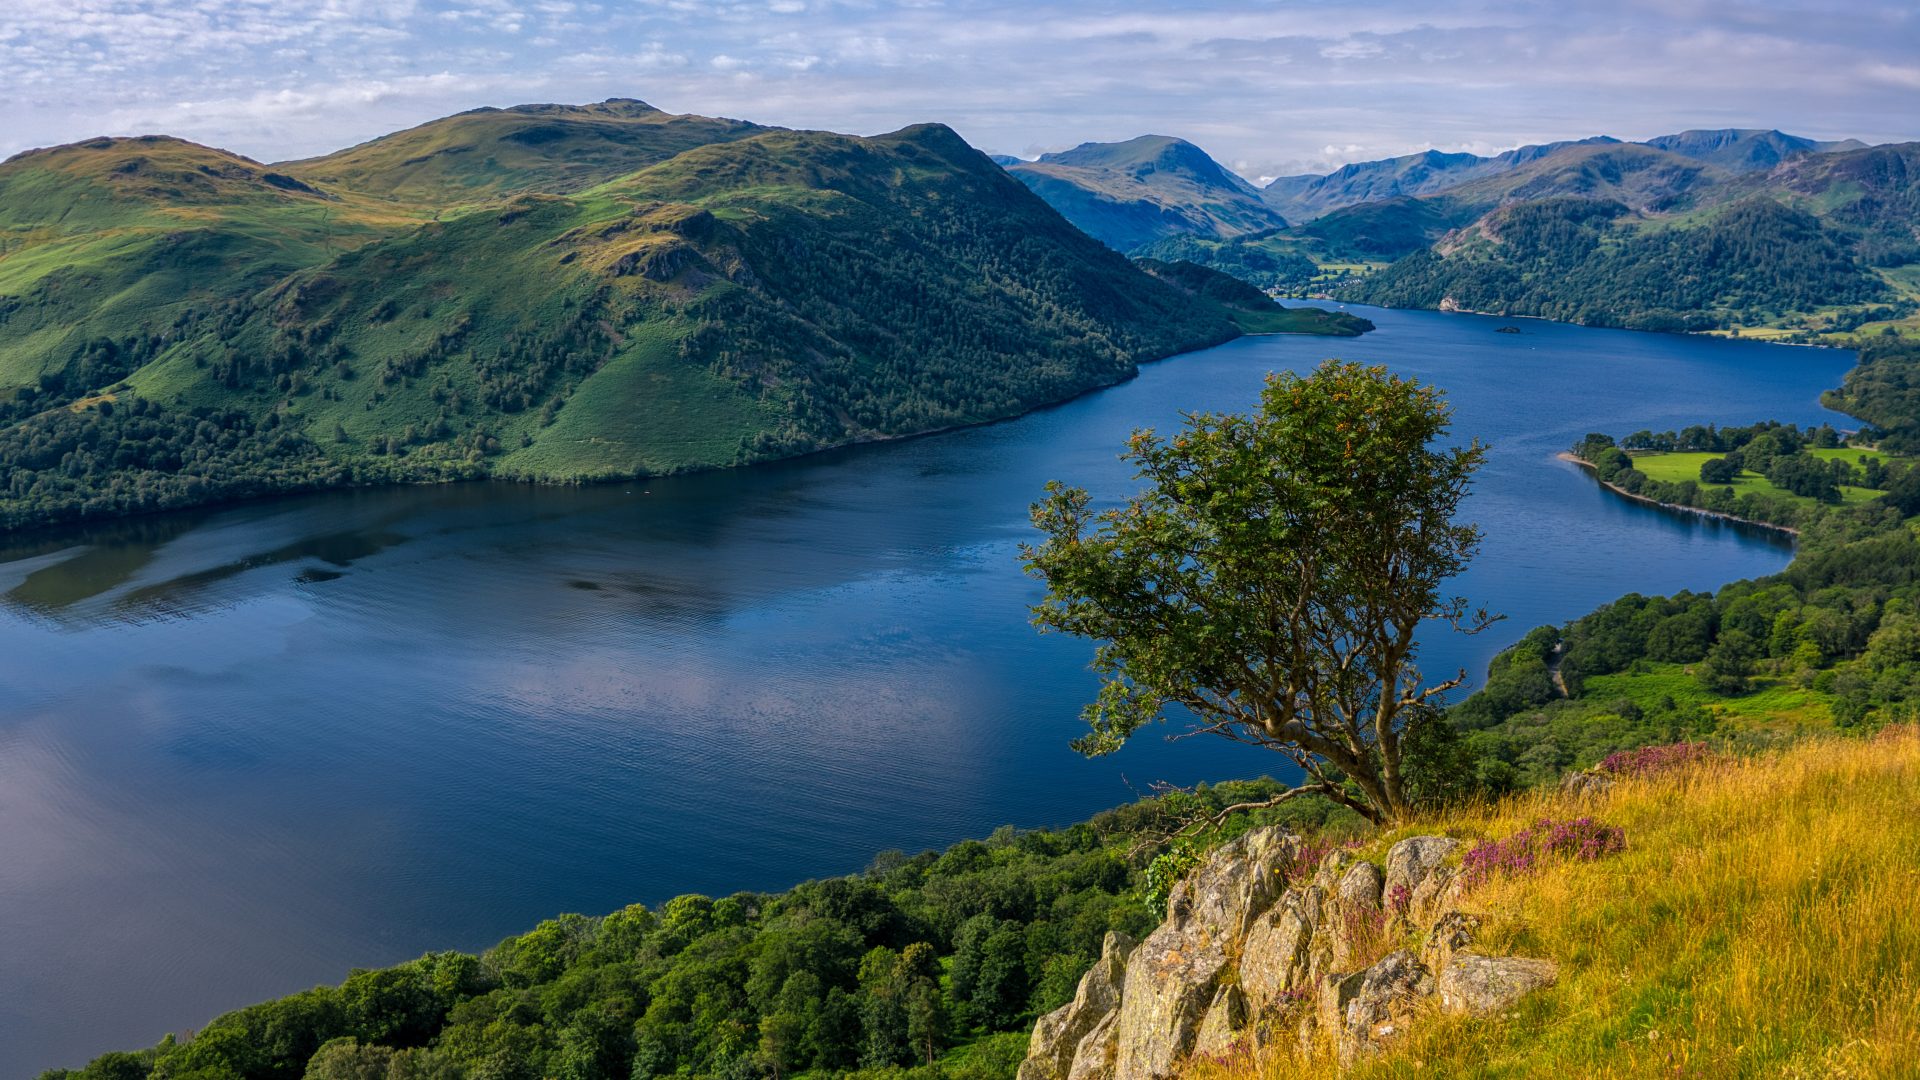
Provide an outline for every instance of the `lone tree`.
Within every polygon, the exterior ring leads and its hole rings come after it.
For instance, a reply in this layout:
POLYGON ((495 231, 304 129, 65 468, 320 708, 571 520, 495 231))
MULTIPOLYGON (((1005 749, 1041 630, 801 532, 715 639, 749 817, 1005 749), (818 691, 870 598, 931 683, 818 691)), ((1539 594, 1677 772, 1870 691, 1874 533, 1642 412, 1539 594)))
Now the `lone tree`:
POLYGON ((1440 591, 1444 582, 1465 567, 1479 546, 1480 531, 1452 520, 1486 451, 1481 444, 1435 450, 1433 442, 1448 431, 1451 411, 1438 390, 1375 368, 1329 360, 1310 376, 1269 375, 1256 414, 1188 415, 1185 429, 1170 440, 1136 431, 1124 456, 1151 485, 1123 506, 1095 513, 1087 491, 1053 482, 1031 512, 1045 543, 1022 548, 1028 572, 1046 581, 1048 595, 1033 609, 1036 626, 1100 640, 1092 665, 1105 682, 1085 713, 1092 730, 1073 745, 1089 757, 1113 752, 1169 705, 1183 706, 1197 721, 1190 735, 1209 733, 1279 751, 1300 767, 1308 782, 1253 806, 1267 807, 1304 794, 1321 794, 1379 823, 1405 818, 1410 809, 1403 759, 1407 727, 1436 717, 1445 694, 1463 683, 1466 673, 1428 687, 1416 665, 1421 623, 1437 619, 1466 634, 1483 629, 1496 618, 1440 591))

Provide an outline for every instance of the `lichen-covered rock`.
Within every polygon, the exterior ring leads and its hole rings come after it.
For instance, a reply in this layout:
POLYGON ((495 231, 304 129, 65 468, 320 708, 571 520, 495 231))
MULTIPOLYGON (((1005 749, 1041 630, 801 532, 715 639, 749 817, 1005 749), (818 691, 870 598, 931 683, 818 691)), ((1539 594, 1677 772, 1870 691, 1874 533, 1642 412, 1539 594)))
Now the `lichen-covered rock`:
POLYGON ((1568 773, 1563 778, 1560 785, 1562 791, 1578 797, 1598 796, 1607 792, 1613 787, 1615 780, 1611 774, 1594 769, 1568 773))
POLYGON ((1388 955, 1363 972, 1345 1007, 1340 1026, 1334 1031, 1342 1064, 1350 1064, 1359 1054, 1370 1052, 1403 1032, 1420 1002, 1433 993, 1434 982, 1430 973, 1410 951, 1400 950, 1388 955))
POLYGON ((1430 971, 1443 971, 1454 954, 1471 943, 1480 926, 1480 920, 1475 916, 1451 910, 1435 921, 1422 947, 1421 958, 1430 971))
POLYGON ((1127 965, 1116 1022, 1116 1051, 1113 1076, 1118 1080, 1157 1080, 1174 1075, 1176 1064, 1191 1050, 1201 1023, 1250 928, 1275 904, 1285 884, 1282 869, 1297 853, 1299 840, 1276 826, 1251 832, 1219 850, 1170 893, 1167 920, 1136 949, 1127 965))
POLYGON ((1447 863, 1464 845, 1457 839, 1437 836, 1419 836, 1399 841, 1388 851, 1384 889, 1385 901, 1394 916, 1415 927, 1424 926, 1452 906, 1457 870, 1447 863))
POLYGON ((1333 916, 1330 934, 1326 935, 1327 965, 1333 970, 1346 970, 1363 963, 1362 956, 1375 948, 1377 936, 1384 928, 1386 920, 1382 904, 1383 874, 1380 868, 1370 862, 1358 861, 1348 867, 1339 880, 1331 907, 1333 916))
POLYGON ((1312 946, 1321 925, 1325 894, 1314 886, 1289 891, 1264 918, 1256 921, 1243 946, 1240 959, 1240 985, 1255 1016, 1269 1011, 1289 991, 1314 985, 1315 979, 1311 968, 1312 946))
POLYGON ((1386 862, 1385 893, 1390 897, 1402 892, 1410 896, 1463 845, 1460 841, 1449 837, 1421 836, 1402 840, 1389 849, 1386 862))
POLYGON ((1223 1056, 1293 1037, 1305 1048, 1326 1039, 1346 1064, 1400 1035, 1423 1010, 1439 1006, 1473 1013, 1497 1010, 1555 978, 1551 962, 1512 957, 1490 958, 1469 953, 1479 919, 1456 908, 1463 887, 1451 862, 1462 844, 1446 837, 1414 837, 1392 846, 1383 869, 1341 849, 1327 854, 1309 882, 1287 886, 1284 870, 1299 857, 1298 840, 1276 827, 1254 831, 1215 852, 1171 892, 1165 923, 1136 946, 1122 935, 1108 935, 1100 962, 1083 978, 1072 1003, 1038 1020, 1018 1080, 1169 1080, 1191 1056, 1223 1056), (1418 952, 1399 950, 1369 964, 1382 942, 1410 934, 1421 942, 1418 952))
POLYGON ((1104 938, 1101 957, 1081 980, 1072 1001, 1036 1021, 1027 1056, 1019 1067, 1018 1080, 1064 1080, 1070 1073, 1081 1041, 1119 1006, 1127 959, 1138 945, 1129 935, 1111 931, 1104 938))
POLYGON ((1193 1055, 1223 1056, 1230 1053, 1248 1027, 1246 1000, 1240 988, 1231 984, 1221 986, 1202 1019, 1191 1051, 1193 1055))
POLYGON ((1115 1075, 1118 1046, 1118 1011, 1108 1013, 1078 1044, 1066 1080, 1106 1080, 1115 1075))
POLYGON ((1366 971, 1361 971, 1340 975, 1329 975, 1320 980, 1317 987, 1314 1016, 1320 1031, 1336 1034, 1344 1029, 1348 1007, 1354 1001, 1366 979, 1366 971))
POLYGON ((1482 1015, 1504 1010, 1526 994, 1550 985, 1557 980, 1558 970, 1553 961, 1513 956, 1489 957, 1462 952, 1452 956, 1438 978, 1438 990, 1443 1007, 1450 1011, 1482 1015))
POLYGON ((1377 909, 1381 906, 1384 877, 1380 868, 1369 862, 1361 861, 1353 864, 1340 879, 1336 894, 1339 904, 1347 911, 1377 909))
POLYGON ((1310 883, 1318 887, 1325 893, 1331 895, 1337 891, 1338 883, 1352 865, 1359 860, 1352 852, 1341 848, 1336 848, 1325 854, 1310 883))

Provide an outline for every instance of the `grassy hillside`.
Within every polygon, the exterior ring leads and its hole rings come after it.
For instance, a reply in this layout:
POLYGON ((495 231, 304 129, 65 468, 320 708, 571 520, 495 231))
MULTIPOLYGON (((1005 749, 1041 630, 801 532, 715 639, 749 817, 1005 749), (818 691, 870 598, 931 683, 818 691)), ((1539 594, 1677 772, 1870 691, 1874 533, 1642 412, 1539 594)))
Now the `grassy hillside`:
POLYGON ((49 397, 110 384, 178 339, 180 324, 208 306, 226 302, 343 251, 412 227, 423 213, 307 183, 236 155, 169 137, 96 140, 19 155, 0 165, 0 406, 23 390, 49 397))
POLYGON ((1164 237, 1190 235, 1219 238, 1284 227, 1287 221, 1264 203, 1256 189, 1217 164, 1200 149, 1182 140, 1161 136, 1144 136, 1121 143, 1090 143, 1007 169, 1080 228, 1120 251, 1132 251, 1164 237))
POLYGON ((740 139, 772 130, 743 121, 666 113, 638 100, 613 99, 585 106, 546 104, 472 110, 402 131, 321 157, 282 163, 275 168, 304 180, 438 209, 529 191, 572 193, 660 162, 694 147, 740 139))
POLYGON ((103 140, 24 155, 0 167, 0 458, 11 469, 0 495, 0 528, 319 485, 496 476, 565 481, 715 467, 1004 417, 1129 377, 1139 363, 1255 330, 1347 334, 1352 325, 1319 313, 1249 312, 1148 274, 1077 230, 993 163, 938 125, 867 139, 662 114, 634 101, 576 108, 541 106, 463 114, 314 161, 274 168, 171 139, 103 140))
POLYGON ((1596 796, 1552 790, 1436 816, 1401 831, 1498 840, 1538 821, 1591 817, 1625 830, 1625 852, 1596 861, 1549 860, 1531 873, 1498 877, 1468 892, 1461 906, 1483 919, 1476 949, 1550 958, 1560 964, 1560 981, 1503 1014, 1484 1019, 1424 1016, 1386 1052, 1340 1073, 1327 1052, 1253 1054, 1223 1063, 1197 1063, 1186 1075, 1197 1080, 1245 1080, 1325 1074, 1353 1077, 1641 1077, 1910 1076, 1920 1038, 1920 924, 1910 917, 1920 826, 1920 732, 1903 726, 1863 740, 1814 739, 1777 754, 1707 760, 1621 779, 1596 796))
MULTIPOLYGON (((1655 481, 1668 483, 1701 482, 1700 467, 1706 461, 1722 455, 1709 452, 1650 452, 1632 454, 1633 468, 1655 481)), ((1736 497, 1751 493, 1765 498, 1811 504, 1816 500, 1795 494, 1772 483, 1765 476, 1748 469, 1741 469, 1728 484, 1736 497)), ((1823 461, 1841 460, 1857 466, 1865 458, 1878 456, 1867 450, 1857 448, 1809 449, 1808 455, 1823 461)), ((1884 495, 1886 489, 1848 484, 1837 485, 1845 503, 1868 502, 1884 495)))

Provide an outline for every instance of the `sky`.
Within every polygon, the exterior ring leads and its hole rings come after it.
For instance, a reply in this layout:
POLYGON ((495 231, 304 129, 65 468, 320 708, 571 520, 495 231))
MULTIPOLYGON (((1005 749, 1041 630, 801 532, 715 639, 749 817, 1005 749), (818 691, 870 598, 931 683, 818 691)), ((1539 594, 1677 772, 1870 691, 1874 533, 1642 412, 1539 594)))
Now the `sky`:
POLYGON ((1434 147, 1488 153, 1528 143, 1604 134, 1635 140, 1692 127, 1772 127, 1817 138, 1920 139, 1920 2, 1743 3, 1666 0, 1507 2, 1268 0, 1026 0, 0 0, 0 155, 99 135, 174 134, 268 161, 315 155, 471 107, 636 97, 668 110, 870 135, 923 121, 947 122, 980 149, 1022 156, 1147 133, 1184 136, 1250 179, 1314 171, 1434 147))

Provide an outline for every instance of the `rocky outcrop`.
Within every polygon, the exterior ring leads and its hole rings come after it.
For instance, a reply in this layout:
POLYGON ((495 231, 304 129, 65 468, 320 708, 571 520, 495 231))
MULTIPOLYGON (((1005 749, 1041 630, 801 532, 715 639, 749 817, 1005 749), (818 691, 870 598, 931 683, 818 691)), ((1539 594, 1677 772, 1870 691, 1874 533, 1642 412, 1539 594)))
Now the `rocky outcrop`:
POLYGON ((1470 954, 1460 954, 1451 958, 1442 970, 1438 980, 1438 991, 1443 1007, 1449 1011, 1480 1014, 1504 1011, 1526 994, 1552 984, 1557 978, 1557 967, 1550 961, 1517 957, 1489 957, 1470 954))
POLYGON ((1280 869, 1298 853, 1299 839, 1275 828, 1254 831, 1221 849, 1171 892, 1165 923, 1141 943, 1129 960, 1118 1013, 1115 1080, 1144 1080, 1171 1075, 1175 1064, 1192 1050, 1203 1019, 1223 982, 1231 975, 1234 956, 1252 924, 1274 904, 1285 885, 1280 869))
POLYGON ((1433 993, 1434 977, 1410 951, 1395 951, 1362 971, 1327 983, 1330 990, 1323 990, 1318 1021, 1320 1029, 1334 1038, 1342 1064, 1349 1064, 1359 1054, 1375 1048, 1404 1030, 1422 1003, 1433 993))
POLYGON ((1069 1075, 1082 1043, 1105 1021, 1110 1035, 1114 1014, 1119 1006, 1127 959, 1138 944, 1130 936, 1110 931, 1104 939, 1101 957, 1082 979, 1073 1000, 1066 1006, 1042 1017, 1037 1023, 1031 1046, 1045 1049, 1041 1055, 1030 1054, 1020 1068, 1017 1080, 1051 1080, 1069 1075))
POLYGON ((1562 779, 1560 787, 1563 792, 1580 797, 1605 795, 1614 785, 1614 777, 1598 768, 1567 773, 1562 779))
POLYGON ((1303 850, 1299 839, 1278 828, 1256 830, 1217 851, 1171 893, 1166 922, 1136 946, 1122 935, 1109 934, 1100 960, 1082 981, 1072 1002, 1038 1020, 1018 1080, 1165 1080, 1194 1055, 1219 1056, 1286 1037, 1308 1047, 1325 1038, 1347 1063, 1394 1039, 1433 1008, 1474 1013, 1503 1011, 1528 992, 1553 983, 1557 973, 1551 961, 1478 955, 1470 950, 1480 923, 1473 915, 1457 910, 1459 840, 1418 836, 1393 845, 1382 867, 1339 849, 1322 858, 1310 879, 1287 881, 1303 850))

